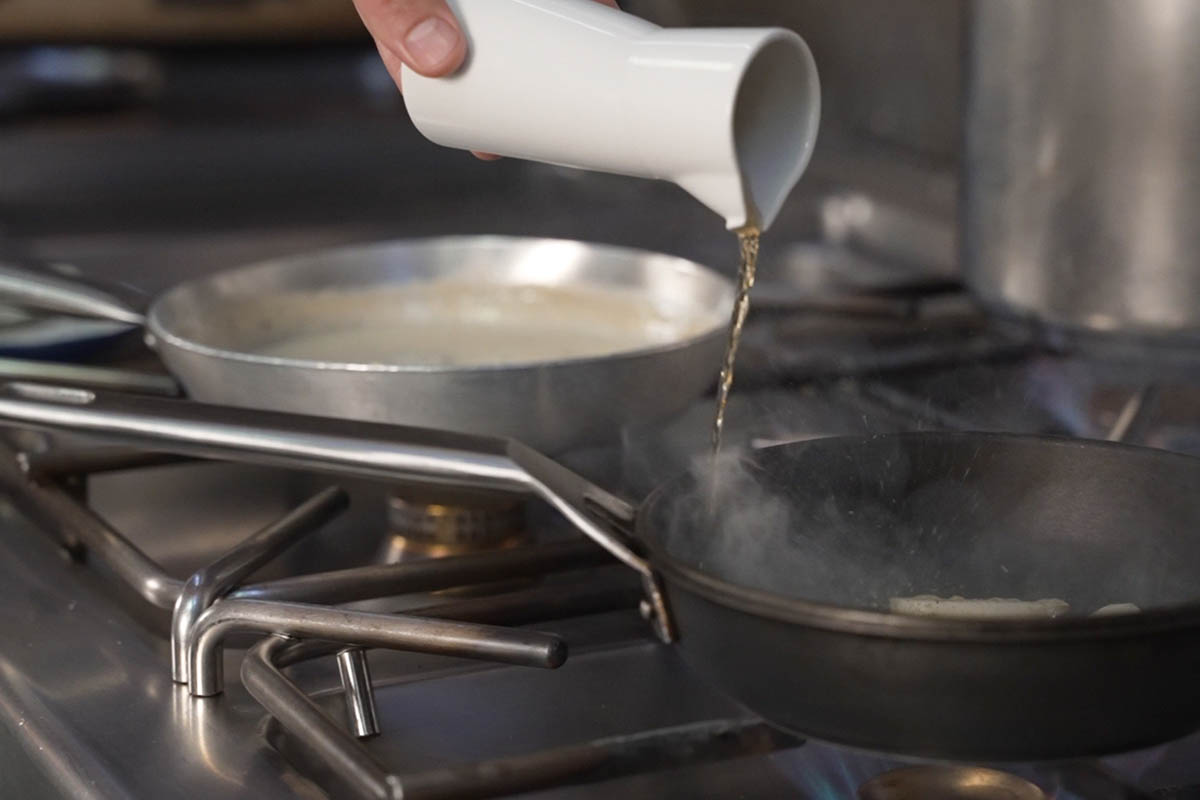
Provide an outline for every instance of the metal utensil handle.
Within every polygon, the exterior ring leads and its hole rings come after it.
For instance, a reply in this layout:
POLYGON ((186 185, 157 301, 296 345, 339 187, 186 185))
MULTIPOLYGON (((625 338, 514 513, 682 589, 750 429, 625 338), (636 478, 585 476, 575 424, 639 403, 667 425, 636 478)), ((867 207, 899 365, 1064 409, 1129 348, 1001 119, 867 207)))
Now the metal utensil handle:
POLYGON ((531 493, 551 504, 584 534, 643 576, 660 633, 667 629, 665 608, 654 572, 628 536, 636 513, 629 504, 525 445, 510 440, 382 424, 213 405, 31 383, 11 383, 0 385, 0 425, 89 434, 118 443, 152 448, 157 451, 317 471, 351 477, 531 493))
POLYGON ((0 259, 0 300, 15 306, 90 318, 101 319, 141 326, 146 322, 142 307, 142 298, 134 299, 133 292, 123 292, 120 287, 102 287, 83 278, 67 277, 46 266, 18 262, 11 259, 0 259))

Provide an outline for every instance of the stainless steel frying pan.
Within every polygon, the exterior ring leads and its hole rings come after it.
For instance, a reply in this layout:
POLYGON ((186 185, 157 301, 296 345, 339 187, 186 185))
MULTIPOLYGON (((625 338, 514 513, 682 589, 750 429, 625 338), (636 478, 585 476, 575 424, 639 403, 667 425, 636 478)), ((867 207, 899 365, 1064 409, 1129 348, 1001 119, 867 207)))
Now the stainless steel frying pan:
POLYGON ((153 301, 144 315, 135 297, 10 265, 0 265, 0 297, 45 310, 145 324, 149 342, 193 399, 220 404, 429 427, 522 439, 549 453, 612 436, 624 424, 667 416, 683 409, 713 383, 720 356, 722 333, 733 296, 732 284, 711 270, 681 258, 630 249, 559 240, 494 237, 457 237, 370 244, 263 262, 179 285, 153 301), (328 303, 329 292, 376 290, 432 280, 454 280, 489 286, 599 287, 634 291, 690 333, 674 340, 593 357, 470 366, 428 366, 398 363, 332 362, 262 355, 260 344, 344 325, 356 314, 353 305, 328 303))
POLYGON ((478 437, 48 387, 12 386, 0 393, 0 424, 80 432, 179 453, 305 468, 352 476, 531 493, 551 503, 577 527, 642 575, 651 617, 664 641, 676 641, 685 660, 724 691, 779 727, 849 745, 930 757, 988 761, 1054 759, 1130 750, 1176 738, 1200 727, 1200 459, 1126 445, 1024 436, 937 433, 824 439, 772 447, 723 466, 715 514, 707 502, 710 475, 696 471, 664 484, 638 510, 520 443, 478 437), (1063 599, 1074 612, 1054 619, 947 619, 889 613, 889 599, 920 594, 1063 599), (1090 613, 1112 603, 1135 603, 1142 612, 1096 617, 1090 613))

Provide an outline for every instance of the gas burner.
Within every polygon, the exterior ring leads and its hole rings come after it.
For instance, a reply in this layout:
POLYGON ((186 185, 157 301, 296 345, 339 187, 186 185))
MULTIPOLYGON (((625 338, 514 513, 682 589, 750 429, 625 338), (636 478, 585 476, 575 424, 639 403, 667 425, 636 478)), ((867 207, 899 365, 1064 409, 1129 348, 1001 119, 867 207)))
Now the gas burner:
POLYGON ((386 564, 414 558, 439 557, 513 547, 530 541, 525 526, 525 509, 522 501, 506 496, 468 496, 431 499, 396 495, 388 498, 387 515, 390 534, 382 559, 386 564))
POLYGON ((1049 796, 1037 786, 1015 775, 986 768, 944 765, 924 765, 893 770, 869 780, 860 787, 858 794, 860 800, 1048 800, 1049 796))

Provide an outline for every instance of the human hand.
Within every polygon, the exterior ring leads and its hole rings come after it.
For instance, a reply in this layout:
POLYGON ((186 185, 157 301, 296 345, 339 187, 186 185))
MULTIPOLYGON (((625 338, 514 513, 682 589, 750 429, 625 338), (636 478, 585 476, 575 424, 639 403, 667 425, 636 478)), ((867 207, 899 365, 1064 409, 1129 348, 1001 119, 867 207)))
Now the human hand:
MULTIPOLYGON (((444 0, 354 0, 357 10, 376 43, 384 64, 397 86, 401 88, 401 65, 406 64, 416 72, 429 77, 439 77, 453 73, 465 59, 467 48, 466 41, 452 12, 444 0)), ((595 0, 606 5, 617 7, 617 0, 595 0)))
MULTIPOLYGON (((452 73, 459 68, 466 56, 466 41, 453 14, 444 0, 353 0, 356 8, 366 27, 374 39, 384 65, 398 88, 402 91, 401 66, 405 64, 418 73, 430 77, 441 77, 452 73)), ((497 155, 476 152, 476 156, 485 160, 495 160, 497 155)), ((595 0, 616 9, 617 0, 595 0)))

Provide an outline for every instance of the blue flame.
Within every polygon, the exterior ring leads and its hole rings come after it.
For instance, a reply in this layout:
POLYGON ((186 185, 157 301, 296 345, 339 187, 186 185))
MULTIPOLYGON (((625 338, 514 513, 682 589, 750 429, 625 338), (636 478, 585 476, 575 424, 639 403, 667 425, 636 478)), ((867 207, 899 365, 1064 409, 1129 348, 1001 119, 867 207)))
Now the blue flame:
POLYGON ((903 765, 897 760, 810 741, 802 747, 773 754, 771 758, 774 765, 800 792, 798 797, 808 800, 852 800, 857 797, 858 786, 879 774, 903 765))

